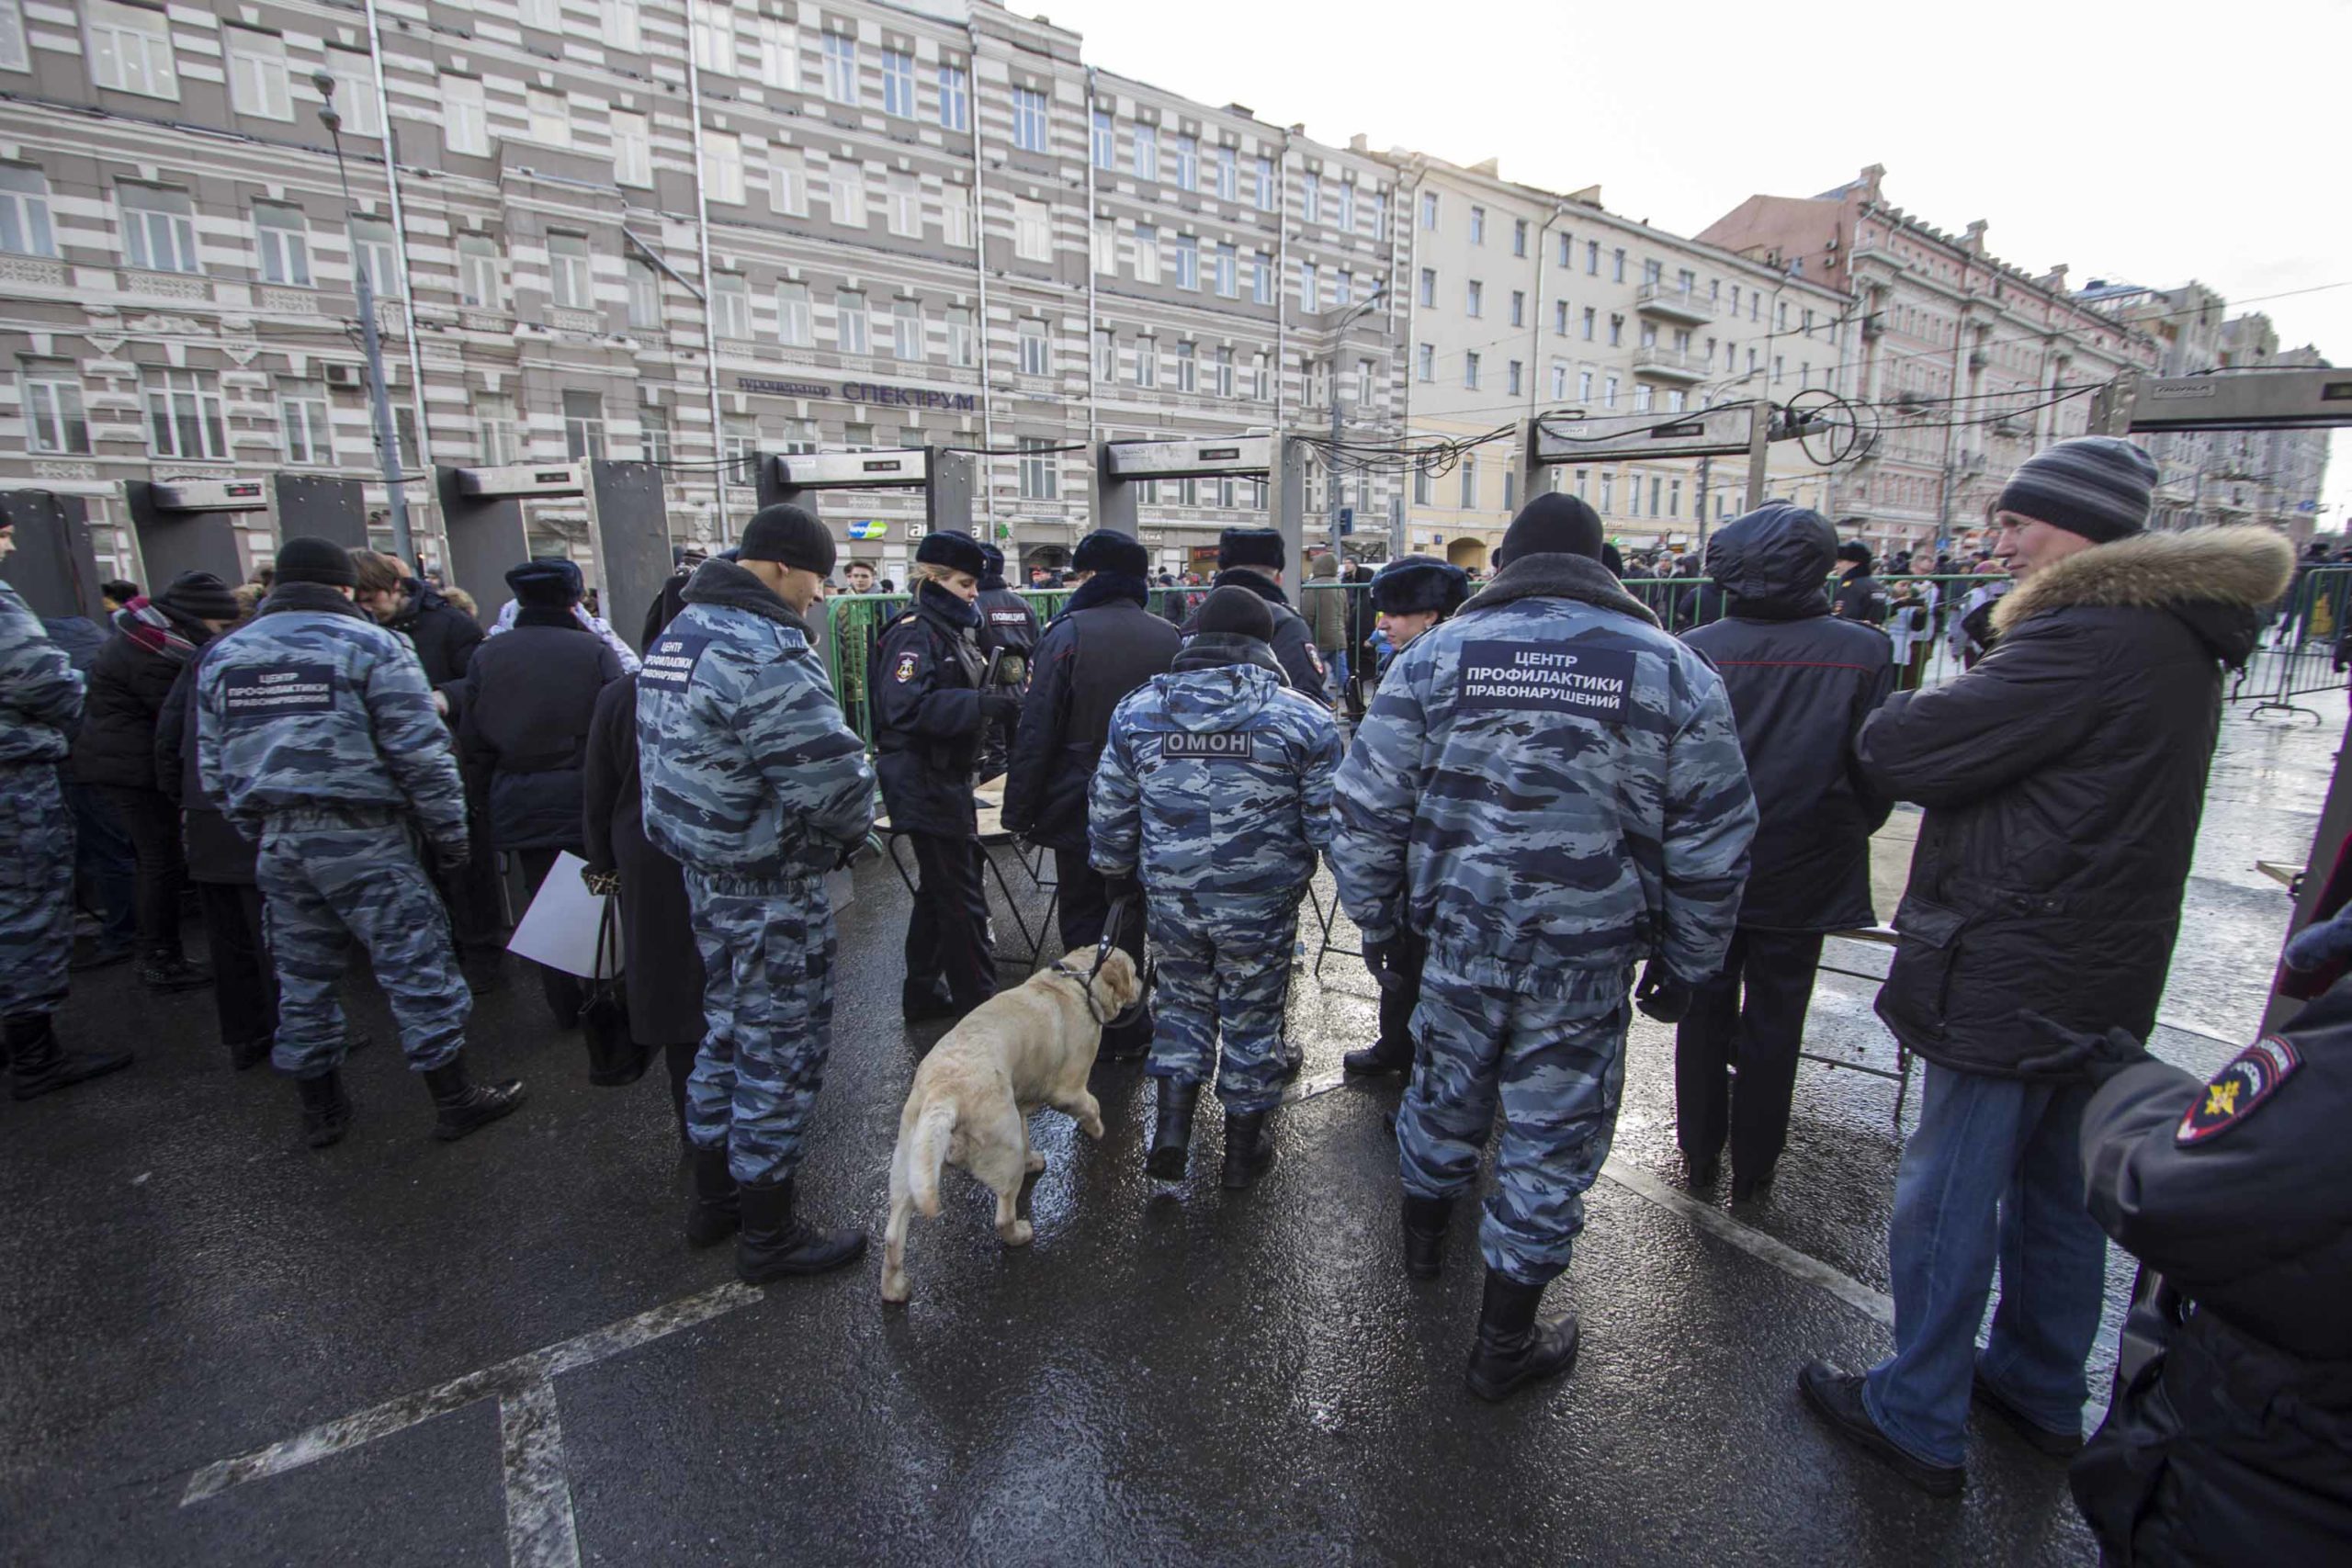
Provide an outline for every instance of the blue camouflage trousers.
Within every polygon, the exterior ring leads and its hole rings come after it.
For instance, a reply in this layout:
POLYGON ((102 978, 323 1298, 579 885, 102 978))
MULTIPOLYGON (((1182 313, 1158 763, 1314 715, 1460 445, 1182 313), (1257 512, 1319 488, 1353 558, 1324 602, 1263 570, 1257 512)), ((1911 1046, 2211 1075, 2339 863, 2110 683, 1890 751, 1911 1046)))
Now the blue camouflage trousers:
POLYGON ((55 1011, 66 998, 72 946, 74 840, 72 820, 54 761, 0 764, 0 1016, 44 1014, 55 1011))
POLYGON ((1481 1250, 1487 1266, 1523 1284, 1543 1284, 1566 1270, 1584 1218, 1583 1194, 1595 1179, 1611 1145, 1622 1092, 1630 976, 1610 971, 1589 995, 1566 999, 1535 997, 1477 984, 1446 972, 1433 957, 1424 969, 1414 1029, 1422 1052, 1396 1120, 1401 1179, 1408 1196, 1453 1198, 1473 1188, 1498 1103, 1502 1115, 1494 1184, 1481 1225, 1481 1250))
POLYGON ((319 809, 272 813, 263 827, 254 876, 264 901, 264 931, 281 991, 272 1065, 299 1078, 317 1077, 339 1066, 345 1049, 345 1016, 338 992, 355 938, 367 951, 378 983, 387 997, 410 1067, 420 1072, 444 1066, 459 1055, 471 1003, 469 990, 454 961, 446 910, 422 864, 407 822, 386 812, 319 809))
POLYGON ((775 1183, 791 1178, 802 1157, 803 1139, 830 1055, 835 953, 835 922, 821 883, 814 879, 757 882, 716 878, 686 867, 684 874, 705 970, 704 1006, 706 1031, 686 1089, 687 1133, 696 1148, 727 1148, 730 1172, 738 1182, 775 1183))
POLYGON ((1229 1113, 1249 1114, 1272 1110, 1281 1100, 1285 1067, 1284 1013, 1295 947, 1296 899, 1219 901, 1196 897, 1148 897, 1148 926, 1158 953, 1156 1021, 1147 1074, 1192 1085, 1208 1082, 1214 1070, 1216 1097, 1229 1113))

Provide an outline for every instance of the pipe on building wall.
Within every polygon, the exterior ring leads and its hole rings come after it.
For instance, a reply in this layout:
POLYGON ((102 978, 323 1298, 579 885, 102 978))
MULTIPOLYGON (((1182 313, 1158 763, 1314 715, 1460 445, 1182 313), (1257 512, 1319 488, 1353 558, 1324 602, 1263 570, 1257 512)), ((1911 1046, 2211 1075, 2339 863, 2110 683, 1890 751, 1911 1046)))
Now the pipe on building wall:
MULTIPOLYGON (((395 143, 379 33, 379 22, 376 0, 366 0, 365 10, 371 67, 387 178, 389 210, 395 234, 395 254, 400 272, 407 354, 412 378, 412 403, 420 476, 432 472, 433 461, 424 400, 423 369, 402 202, 401 195, 395 143)), ((421 510, 434 493, 431 486, 424 486, 410 511, 421 510)), ((443 570, 448 566, 446 522, 439 528, 443 570)))
MULTIPOLYGON (((1275 405, 1273 429, 1279 435, 1285 428, 1287 359, 1287 314, 1291 286, 1287 268, 1288 222, 1288 164, 1293 136, 1286 129, 1277 161, 1277 218, 1276 336, 1274 375, 1275 405)), ((1306 390, 1302 376, 1302 400, 1306 390)))
MULTIPOLYGON (((996 507, 992 382, 989 347, 992 327, 989 316, 986 241, 985 174, 981 133, 981 90, 979 39, 976 23, 967 17, 965 28, 969 53, 968 96, 973 176, 973 232, 979 319, 977 338, 981 400, 983 454, 978 460, 983 514, 993 536, 996 507)), ((1093 282, 1090 238, 1089 273, 1091 292, 1093 282)))
MULTIPOLYGON (((1400 179, 1398 191, 1400 217, 1408 228, 1405 267, 1408 282, 1404 339, 1403 389, 1399 403, 1399 421, 1404 441, 1409 446, 1415 435, 1411 417, 1412 394, 1417 374, 1417 316, 1419 306, 1418 245, 1420 228, 1417 213, 1420 182, 1425 176, 1426 164, 1416 156, 1400 179)), ((1413 494, 1419 476, 1417 468, 1410 479, 1400 476, 1399 481, 1406 491, 1401 502, 1407 522, 1404 537, 1396 541, 1398 555, 1410 553, 1402 547, 1409 535, 1413 494)))
POLYGON ((686 34, 684 54, 694 160, 693 172, 698 261, 704 289, 704 332, 707 366, 707 389, 715 476, 713 511, 719 544, 729 544, 729 521, 726 496, 728 478, 724 466, 725 446, 718 378, 718 357, 715 316, 709 299, 712 272, 705 174, 705 153, 698 70, 695 53, 695 31, 698 21, 697 0, 685 0, 686 34))
POLYGON ((1566 214, 1566 204, 1555 202, 1552 211, 1539 229, 1533 249, 1535 277, 1532 318, 1531 323, 1531 345, 1528 362, 1528 417, 1532 420, 1538 404, 1537 381, 1543 356, 1541 350, 1544 298, 1544 288, 1545 241, 1554 225, 1566 214))
POLYGON ((1096 104, 1097 69, 1089 65, 1085 75, 1086 103, 1085 131, 1087 139, 1084 182, 1087 234, 1086 285, 1086 336, 1082 358, 1087 380, 1088 463, 1097 462, 1095 450, 1099 436, 1099 378, 1096 363, 1098 323, 1097 274, 1092 236, 1097 223, 1095 163, 1092 153, 1092 124, 1096 104))

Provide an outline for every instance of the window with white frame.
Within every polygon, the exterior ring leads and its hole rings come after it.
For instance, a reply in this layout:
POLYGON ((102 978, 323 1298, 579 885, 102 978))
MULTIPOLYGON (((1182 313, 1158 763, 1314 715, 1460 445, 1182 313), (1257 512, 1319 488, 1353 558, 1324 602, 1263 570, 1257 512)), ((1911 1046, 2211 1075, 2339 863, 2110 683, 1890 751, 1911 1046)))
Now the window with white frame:
POLYGON ((275 203, 256 203, 253 211, 261 276, 266 282, 308 288, 312 284, 305 217, 299 208, 275 203))
POLYGON ((1511 290, 1510 306, 1510 324, 1514 327, 1520 327, 1526 324, 1524 319, 1526 298, 1524 290, 1511 290))
POLYGON ((1046 322, 1035 318, 1024 318, 1016 324, 1020 370, 1024 376, 1042 377, 1051 373, 1050 346, 1046 322))
POLYGON ((1102 328, 1096 331, 1093 367, 1094 379, 1099 383, 1108 383, 1114 379, 1117 362, 1117 344, 1114 329, 1102 328))
POLYGON ((1475 455, 1466 455, 1462 458, 1460 471, 1460 506, 1464 509, 1476 509, 1478 503, 1478 470, 1475 455))
POLYGON ((282 455, 288 464, 310 466, 332 466, 335 460, 329 405, 323 388, 313 380, 279 378, 277 389, 282 455))
POLYGON ((1301 183, 1302 202, 1301 207, 1302 220, 1310 224, 1321 220, 1321 180, 1317 171, 1302 171, 1301 183))
POLYGON ((547 30, 560 30, 563 26, 560 0, 519 0, 519 18, 523 24, 547 30))
POLYGON ((1473 205, 1469 211, 1469 232, 1470 243, 1476 246, 1483 246, 1486 241, 1486 226, 1487 213, 1484 208, 1473 205))
POLYGON ((1016 255, 1023 259, 1036 262, 1053 261, 1052 214, 1050 206, 1043 201, 1016 197, 1012 201, 1014 249, 1016 255))
POLYGON ((1110 220, 1097 219, 1089 227, 1090 268, 1097 274, 1114 274, 1116 270, 1115 253, 1116 239, 1114 224, 1110 220))
POLYGON ((737 44, 734 11, 729 4, 705 4, 697 8, 693 34, 695 62, 699 70, 733 76, 737 70, 737 44))
POLYGON ((942 128, 956 132, 968 130, 968 110, 969 94, 967 75, 964 66, 942 63, 938 71, 939 102, 938 118, 942 128))
POLYGON ((1621 247, 1612 252, 1612 281, 1622 283, 1625 281, 1625 273, 1626 251, 1621 247))
POLYGON ((1482 356, 1476 352, 1467 352, 1464 355, 1464 389, 1474 390, 1478 389, 1482 356))
POLYGON ((150 367, 142 371, 142 391, 148 420, 150 455, 167 458, 220 460, 228 456, 222 403, 216 377, 209 371, 150 367))
POLYGON ((1090 125, 1090 159, 1095 168, 1107 171, 1114 168, 1116 143, 1114 113, 1110 109, 1098 107, 1091 111, 1090 125))
POLYGON ((785 345, 792 347, 813 347, 816 342, 812 302, 809 289, 805 283, 788 281, 778 284, 776 294, 780 342, 785 345))
POLYGON ((828 174, 832 220, 841 226, 864 228, 867 220, 867 198, 864 167, 854 163, 838 162, 831 164, 828 174))
POLYGON ((1199 187, 1199 144, 1197 136, 1179 133, 1173 140, 1175 182, 1181 190, 1197 191, 1199 187))
POLYGON ((1267 355, 1261 352, 1252 355, 1250 369, 1250 395, 1253 400, 1267 401, 1272 398, 1270 366, 1267 355))
POLYGON ((1056 444, 1050 437, 1022 436, 1017 439, 1021 455, 1019 461, 1019 494, 1022 499, 1050 501, 1058 498, 1057 458, 1051 449, 1056 444))
POLYGON ((1157 227, 1138 222, 1135 227, 1133 237, 1133 254, 1136 282, 1156 284, 1160 281, 1160 258, 1157 227))
POLYGON ((847 35, 829 31, 823 34, 821 46, 823 65, 824 96, 832 103, 854 107, 859 103, 856 39, 847 35))
POLYGON ((633 329, 656 330, 662 326, 663 319, 663 303, 660 275, 651 265, 640 257, 631 256, 627 259, 625 269, 628 324, 633 329))
POLYGON ((1579 402, 1589 403, 1592 400, 1594 389, 1594 372, 1589 369, 1580 369, 1577 374, 1577 397, 1579 402))
POLYGON ((117 0, 86 0, 85 25, 92 80, 98 87, 164 99, 178 98, 176 73, 167 20, 163 9, 120 3, 117 0))
POLYGON ((1354 400, 1359 409, 1368 408, 1373 400, 1375 374, 1375 362, 1367 358, 1360 358, 1356 365, 1354 400))
POLYGON ((789 20, 773 16, 756 18, 760 79, 766 85, 786 90, 797 90, 799 85, 797 34, 789 20))
POLYGON ((1181 393, 1193 394, 1198 391, 1198 364, 1196 345, 1193 341, 1181 341, 1175 347, 1176 389, 1181 393))
POLYGON ((1433 479, 1427 468, 1417 467, 1414 473, 1413 487, 1413 501, 1416 505, 1428 506, 1432 504, 1433 479))
POLYGON ((277 34, 236 27, 221 28, 226 56, 232 104, 236 112, 249 116, 284 121, 294 118, 284 38, 277 34))
POLYGON ((460 304, 493 310, 504 310, 506 302, 502 258, 497 244, 492 237, 481 234, 461 235, 457 242, 460 304))
POLYGON ((456 75, 442 75, 437 84, 444 143, 448 152, 484 157, 490 152, 484 86, 481 79, 456 75))
POLYGON ((1418 288, 1418 304, 1426 309, 1436 305, 1437 276, 1435 268, 1420 268, 1418 288))
POLYGON ((22 389, 28 451, 45 454, 86 455, 92 451, 78 367, 71 361, 27 360, 21 364, 22 389))
POLYGON ((770 144, 769 165, 772 207, 778 215, 805 218, 808 213, 808 186, 804 157, 799 150, 770 144))
POLYGON ((1233 148, 1220 146, 1214 150, 1214 190, 1218 199, 1231 201, 1238 200, 1238 157, 1233 148))
POLYGON ((1620 378, 1613 375, 1606 378, 1604 384, 1604 406, 1613 408, 1617 406, 1619 399, 1620 378))
POLYGON ((1230 400, 1235 394, 1235 367, 1233 351, 1229 346, 1222 346, 1216 350, 1213 365, 1213 392, 1217 398, 1230 400))
POLYGON ((1016 86, 1012 90, 1013 144, 1020 150, 1041 153, 1047 151, 1047 113, 1046 94, 1038 89, 1016 86))
POLYGON ((1654 390, 1647 383, 1635 386, 1634 407, 1635 412, 1647 412, 1653 410, 1654 390))
POLYGON ((526 92, 526 134, 529 140, 548 146, 565 147, 571 143, 571 125, 567 96, 562 92, 551 89, 529 88, 526 92))
POLYGON ((924 320, 920 300, 903 299, 894 301, 892 309, 892 345, 894 357, 901 361, 915 362, 924 359, 924 320))
POLYGON ((130 265, 151 270, 187 273, 200 273, 189 197, 185 192, 136 185, 117 186, 130 265))
POLYGON ((1465 297, 1465 313, 1474 319, 1483 314, 1483 283, 1478 280, 1469 280, 1466 285, 1465 297))
POLYGON ((1175 283, 1181 288, 1196 291, 1200 287, 1198 239, 1191 234, 1180 234, 1175 241, 1175 283))
POLYGON ((0 165, 0 251, 18 254, 51 257, 57 255, 46 176, 40 169, 22 165, 0 165))
POLYGON ((1334 304, 1338 307, 1346 307, 1353 302, 1353 275, 1351 270, 1343 267, 1336 270, 1334 288, 1334 304))
MULTIPOLYGON (((720 440, 720 456, 727 466, 722 471, 729 485, 749 487, 754 483, 756 457, 759 442, 758 423, 751 418, 730 417, 724 421, 720 440)), ((870 446, 871 425, 851 425, 844 428, 848 445, 855 446, 862 432, 870 446)))
POLYGON ((1275 288, 1273 257, 1268 252, 1253 253, 1251 266, 1251 299, 1254 304, 1264 306, 1273 304, 1275 288))
POLYGON ((906 118, 914 118, 916 107, 914 62, 911 54, 902 51, 887 49, 881 51, 880 66, 883 108, 886 115, 906 118))
POLYGON ((1435 349, 1433 344, 1424 343, 1418 345, 1416 375, 1419 381, 1428 383, 1434 382, 1434 362, 1435 349))
POLYGON ((723 339, 748 340, 752 334, 750 299, 747 280, 739 274, 719 273, 713 275, 709 300, 715 333, 723 339))
POLYGON ((1159 354, 1156 338, 1148 334, 1138 338, 1136 354, 1135 385, 1140 389, 1154 389, 1158 384, 1159 354))
POLYGON ((972 249, 975 245, 972 200, 970 188, 959 184, 951 183, 944 186, 943 191, 944 242, 948 248, 956 250, 972 249))
POLYGON ((1317 266, 1311 263, 1302 263, 1299 276, 1299 308, 1303 312, 1314 313, 1320 310, 1320 283, 1317 266))
POLYGON ((1253 183, 1253 204, 1259 210, 1272 211, 1277 209, 1280 197, 1275 160, 1260 155, 1255 161, 1255 177, 1253 183))
MULTIPOLYGON (((616 182, 623 186, 649 187, 654 183, 652 178, 650 118, 646 114, 616 110, 609 116, 616 182)), ((742 182, 739 148, 736 179, 739 192, 742 182)))
POLYGON ((1522 394, 1523 367, 1521 361, 1514 359, 1507 363, 1507 394, 1515 398, 1522 394))
POLYGON ((735 133, 706 130, 704 133, 705 179, 706 192, 710 199, 731 204, 742 204, 746 199, 741 138, 735 133))
POLYGON ((594 308, 593 262, 588 242, 584 236, 553 232, 548 238, 551 300, 556 307, 579 310, 594 308))
POLYGON ((1425 231, 1433 231, 1439 228, 1440 209, 1440 200, 1439 192, 1422 192, 1420 202, 1420 226, 1425 231))
POLYGON ((566 446, 569 457, 575 461, 602 458, 605 454, 605 432, 602 395, 592 391, 567 390, 562 393, 563 414, 566 446))
POLYGON ((640 0, 601 0, 599 6, 602 40, 609 47, 631 52, 642 50, 641 13, 640 0))
POLYGON ((1344 232, 1354 232, 1357 221, 1356 191, 1353 182, 1343 179, 1337 184, 1334 190, 1335 209, 1333 219, 1334 225, 1344 232))
POLYGON ((922 232, 920 216, 920 190, 916 175, 910 173, 891 173, 886 193, 886 224, 892 234, 901 237, 920 238, 922 232))
POLYGON ((818 430, 816 422, 808 420, 787 420, 783 423, 781 450, 787 455, 814 455, 819 449, 818 430))
POLYGON ((955 308, 946 311, 944 318, 949 364, 956 367, 970 367, 976 363, 974 320, 971 310, 962 308, 955 308))
POLYGON ((667 413, 660 408, 640 403, 638 417, 640 460, 665 465, 673 461, 673 453, 672 430, 667 413))
POLYGON ((1687 411, 1687 395, 1683 389, 1669 389, 1666 396, 1666 410, 1669 412, 1680 412, 1687 411))
POLYGON ((1214 254, 1214 282, 1216 292, 1220 298, 1235 299, 1238 293, 1238 247, 1230 243, 1220 243, 1216 247, 1214 254))
POLYGON ((862 292, 843 290, 835 294, 836 340, 839 352, 849 355, 865 355, 870 353, 869 323, 865 298, 862 292))
POLYGON ((22 13, 21 0, 0 0, 0 69, 23 72, 31 69, 22 13))
POLYGON ((1138 121, 1134 129, 1132 139, 1132 170, 1138 178, 1155 179, 1159 178, 1157 127, 1151 124, 1138 121))
POLYGON ((486 394, 475 398, 480 459, 486 466, 508 466, 522 461, 523 451, 514 403, 510 395, 486 394))
POLYGON ((334 82, 334 104, 343 119, 342 133, 357 138, 377 138, 382 130, 370 59, 365 51, 327 47, 324 51, 325 68, 334 82))
POLYGON ((1566 363, 1555 360, 1551 363, 1550 390, 1549 395, 1554 401, 1565 401, 1567 397, 1569 369, 1566 363))

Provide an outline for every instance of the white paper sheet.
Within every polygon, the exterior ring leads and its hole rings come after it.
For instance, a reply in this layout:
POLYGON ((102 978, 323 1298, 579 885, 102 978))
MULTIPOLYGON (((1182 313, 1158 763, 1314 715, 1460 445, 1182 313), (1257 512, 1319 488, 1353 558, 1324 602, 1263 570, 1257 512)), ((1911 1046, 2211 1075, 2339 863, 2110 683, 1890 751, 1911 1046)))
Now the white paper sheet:
POLYGON ((596 941, 608 897, 590 894, 580 876, 585 863, 571 852, 561 852, 513 934, 508 950, 517 955, 583 978, 607 977, 622 972, 621 927, 616 911, 603 968, 596 966, 596 941))

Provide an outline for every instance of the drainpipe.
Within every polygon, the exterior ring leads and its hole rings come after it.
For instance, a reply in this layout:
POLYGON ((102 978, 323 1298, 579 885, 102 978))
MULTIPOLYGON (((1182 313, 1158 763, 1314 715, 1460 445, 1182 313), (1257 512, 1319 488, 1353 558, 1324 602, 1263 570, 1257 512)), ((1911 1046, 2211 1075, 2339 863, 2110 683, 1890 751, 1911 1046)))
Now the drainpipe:
POLYGON ((1288 158, 1292 141, 1291 132, 1285 130, 1277 163, 1277 247, 1276 292, 1277 333, 1274 374, 1275 403, 1273 428, 1278 436, 1284 431, 1285 408, 1288 279, 1287 267, 1288 217, 1287 212, 1288 177, 1288 158))
MULTIPOLYGON (((969 104, 973 185, 975 262, 979 318, 977 340, 983 426, 981 446, 986 455, 994 451, 992 383, 989 362, 990 332, 985 220, 986 186, 981 140, 979 42, 976 23, 967 19, 966 27, 969 54, 969 104)), ((984 455, 978 459, 983 512, 992 538, 996 513, 996 494, 993 480, 995 457, 984 455)), ((1090 235, 1089 275, 1090 300, 1092 288, 1091 228, 1093 218, 1090 200, 1088 218, 1090 235)), ((1092 344, 1089 343, 1088 371, 1091 384, 1092 344)), ((1088 162, 1090 190, 1091 182, 1091 140, 1088 162)))
POLYGON ((725 449, 719 391, 715 313, 707 300, 712 276, 707 197, 704 178, 705 158, 701 100, 694 42, 698 17, 697 0, 686 0, 687 37, 684 50, 695 167, 694 179, 698 262, 705 291, 704 329, 707 373, 707 396, 713 444, 714 476, 714 519, 720 546, 730 544, 726 494, 728 475, 722 466, 725 449))
MULTIPOLYGON (((1539 229, 1533 249, 1535 277, 1533 295, 1534 309, 1531 324, 1531 346, 1527 367, 1529 379, 1528 399, 1528 418, 1533 420, 1539 400, 1537 389, 1542 357, 1545 240, 1552 228, 1566 213, 1565 203, 1555 202, 1553 210, 1539 229)), ((1522 497, 1522 503, 1532 497, 1522 497)))
MULTIPOLYGON (((379 30, 376 0, 366 0, 365 14, 368 26, 370 61, 387 177, 389 209, 395 234, 395 254, 401 287, 407 354, 412 378, 412 411, 415 427, 420 475, 430 473, 433 466, 423 390, 423 370, 414 303, 414 289, 411 276, 394 138, 379 30)), ((442 528, 442 562, 445 572, 448 568, 446 525, 442 528)))
MULTIPOLYGON (((1419 306, 1418 251, 1419 226, 1418 216, 1419 186, 1425 175, 1426 164, 1416 157, 1399 186, 1400 217, 1408 228, 1408 238, 1406 254, 1407 284, 1403 380, 1403 391, 1400 407, 1400 424, 1406 445, 1410 446, 1414 434, 1411 419, 1412 394, 1418 373, 1417 314, 1419 306)), ((1413 487, 1419 472, 1416 468, 1411 478, 1399 479, 1406 487, 1402 512, 1407 520, 1407 535, 1392 540, 1393 554, 1401 558, 1409 531, 1413 487)))
POLYGON ((1097 220, 1095 167, 1092 152, 1092 122, 1096 108, 1096 68, 1090 66, 1086 72, 1086 152, 1084 185, 1087 240, 1086 283, 1086 310, 1087 331, 1083 358, 1087 378, 1088 463, 1096 462, 1096 444, 1099 440, 1098 419, 1099 378, 1094 357, 1098 348, 1097 275, 1092 237, 1097 220))

